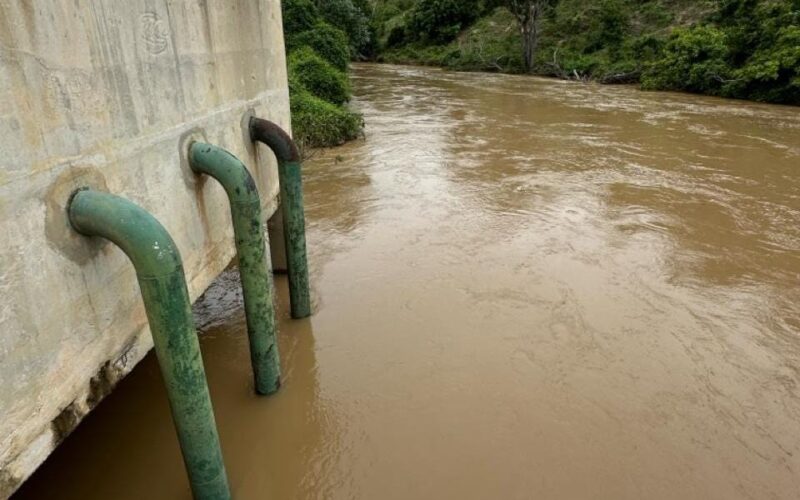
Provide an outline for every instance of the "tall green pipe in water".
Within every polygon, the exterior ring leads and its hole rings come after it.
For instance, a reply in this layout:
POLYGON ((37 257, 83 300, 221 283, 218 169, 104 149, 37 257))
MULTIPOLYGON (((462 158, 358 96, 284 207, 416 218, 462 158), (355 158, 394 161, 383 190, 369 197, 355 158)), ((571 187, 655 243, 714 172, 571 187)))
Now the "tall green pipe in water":
POLYGON ((191 305, 180 255, 171 237, 160 223, 146 211, 127 200, 107 193, 84 189, 74 193, 68 207, 69 220, 74 229, 83 235, 101 237, 109 240, 125 251, 135 268, 153 338, 157 356, 165 383, 175 425, 194 497, 199 500, 227 500, 231 498, 197 335, 191 313, 191 305))
POLYGON ((310 316, 311 312, 309 278, 307 258, 301 160, 297 147, 289 135, 275 123, 254 117, 250 121, 250 134, 251 140, 264 143, 273 151, 278 161, 281 201, 285 238, 292 318, 300 319, 310 316))
POLYGON ((264 222, 260 198, 255 182, 243 163, 224 149, 206 143, 194 143, 190 146, 189 159, 193 171, 211 176, 223 186, 229 198, 241 279, 256 391, 263 395, 274 394, 280 387, 280 364, 275 332, 276 324, 273 300, 273 284, 266 251, 263 226, 264 222))

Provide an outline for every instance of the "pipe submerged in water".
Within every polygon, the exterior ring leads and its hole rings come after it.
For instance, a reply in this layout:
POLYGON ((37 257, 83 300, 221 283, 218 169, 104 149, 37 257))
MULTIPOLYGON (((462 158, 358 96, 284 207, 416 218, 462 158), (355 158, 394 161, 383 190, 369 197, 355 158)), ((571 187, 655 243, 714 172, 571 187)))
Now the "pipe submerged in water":
POLYGON ((194 498, 198 500, 229 500, 231 497, 197 334, 191 312, 191 304, 180 254, 173 240, 166 230, 151 214, 126 199, 106 193, 82 188, 74 193, 67 208, 70 223, 77 232, 86 236, 106 238, 123 250, 135 268, 153 339, 156 353, 166 387, 173 418, 194 498))
POLYGON ((195 173, 209 175, 218 181, 225 190, 229 198, 244 301, 251 359, 257 394, 268 395, 277 392, 281 386, 279 353, 276 338, 276 320, 273 299, 273 286, 270 266, 268 262, 264 234, 264 220, 260 198, 255 182, 244 164, 226 150, 209 144, 196 142, 191 145, 189 153, 190 166, 195 173))
POLYGON ((298 148, 288 133, 276 124, 267 120, 252 117, 249 126, 251 140, 265 144, 272 150, 278 162, 282 214, 285 231, 285 240, 292 318, 299 319, 309 317, 311 313, 310 291, 307 256, 302 178, 302 165, 298 148))

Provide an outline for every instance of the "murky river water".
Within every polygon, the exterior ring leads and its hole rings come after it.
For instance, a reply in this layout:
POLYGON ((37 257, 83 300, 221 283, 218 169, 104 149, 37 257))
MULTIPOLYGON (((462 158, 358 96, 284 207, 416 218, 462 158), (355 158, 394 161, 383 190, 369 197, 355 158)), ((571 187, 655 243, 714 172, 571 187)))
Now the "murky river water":
MULTIPOLYGON (((798 499, 800 490, 800 109, 676 94, 643 93, 634 89, 495 75, 448 73, 433 69, 363 65, 355 69, 356 102, 368 124, 366 139, 316 156, 306 167, 306 197, 316 314, 310 321, 288 321, 284 279, 278 279, 285 386, 277 397, 261 400, 251 394, 247 347, 235 276, 229 276, 207 297, 203 347, 231 483, 237 498, 473 499, 798 499)), ((155 361, 149 357, 79 429, 22 491, 19 499, 188 499, 188 488, 155 361)))

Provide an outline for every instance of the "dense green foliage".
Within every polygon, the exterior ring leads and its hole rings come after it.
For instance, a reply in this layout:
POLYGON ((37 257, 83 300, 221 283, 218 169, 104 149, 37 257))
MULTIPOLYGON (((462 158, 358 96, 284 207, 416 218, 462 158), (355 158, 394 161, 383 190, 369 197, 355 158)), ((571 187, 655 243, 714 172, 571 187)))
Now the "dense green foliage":
POLYGON ((419 0, 410 11, 405 39, 436 43, 450 42, 477 17, 478 0, 419 0))
POLYGON ((371 24, 377 49, 383 51, 389 48, 412 45, 420 47, 436 45, 448 42, 454 39, 473 22, 492 10, 496 0, 366 0, 371 2, 371 24))
POLYGON ((347 36, 352 54, 355 57, 363 53, 370 47, 371 37, 368 18, 364 9, 365 3, 353 2, 353 0, 319 0, 318 5, 319 11, 326 22, 341 29, 347 36))
POLYGON ((800 1, 722 0, 720 8, 709 20, 708 24, 675 30, 670 37, 659 59, 644 72, 643 81, 644 87, 685 90, 732 97, 742 97, 764 101, 800 104, 800 1))
POLYGON ((320 56, 311 47, 305 46, 291 53, 288 66, 295 83, 300 85, 314 95, 324 100, 340 106, 350 100, 350 87, 346 75, 320 56))
POLYGON ((350 51, 348 47, 349 42, 346 34, 341 30, 323 21, 319 21, 309 29, 287 38, 286 46, 289 53, 290 54, 304 47, 310 47, 315 52, 335 67, 341 71, 346 71, 350 60, 350 51))
POLYGON ((672 35, 661 52, 661 56, 650 65, 643 76, 643 83, 646 88, 659 88, 678 89, 696 92, 714 92, 731 75, 728 63, 728 43, 726 33, 717 27, 700 25, 694 27, 677 29, 672 35))
MULTIPOLYGON (((538 74, 574 79, 592 79, 607 83, 641 83, 644 88, 678 90, 780 103, 800 104, 800 0, 561 0, 547 2, 539 23, 532 70, 538 74)), ((507 9, 512 0, 372 0, 371 20, 378 60, 439 65, 460 70, 498 71, 515 73, 525 71, 519 20, 507 9)))
POLYGON ((358 137, 364 125, 362 117, 341 106, 337 106, 314 95, 291 77, 289 81, 291 100, 291 110, 293 125, 293 137, 302 150, 308 147, 326 147, 335 146, 358 137))
POLYGON ((315 3, 311 0, 282 0, 282 9, 283 25, 286 38, 289 39, 293 36, 311 29, 320 19, 320 15, 315 3))
POLYGON ((301 147, 320 147, 337 145, 357 137, 363 127, 363 121, 360 115, 349 110, 346 104, 350 98, 350 86, 347 71, 350 59, 358 54, 359 47, 369 44, 371 36, 364 11, 350 0, 282 0, 282 7, 288 60, 289 86, 294 138, 301 147))

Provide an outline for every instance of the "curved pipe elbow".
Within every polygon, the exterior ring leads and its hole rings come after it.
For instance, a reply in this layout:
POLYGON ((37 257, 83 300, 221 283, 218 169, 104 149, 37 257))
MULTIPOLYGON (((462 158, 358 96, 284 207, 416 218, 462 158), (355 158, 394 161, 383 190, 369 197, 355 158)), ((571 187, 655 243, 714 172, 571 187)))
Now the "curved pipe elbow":
POLYGON ((210 144, 196 142, 191 145, 189 154, 190 166, 195 173, 204 173, 216 179, 224 188, 231 202, 236 203, 260 203, 260 198, 256 183, 246 166, 237 158, 224 149, 210 144))
POLYGON ((288 162, 299 162, 301 159, 298 148, 293 140, 288 133, 276 124, 270 121, 254 117, 251 117, 249 127, 251 140, 265 144, 271 149, 279 161, 288 162))
POLYGON ((158 220, 142 208, 126 199, 107 193, 84 188, 75 192, 69 202, 68 208, 69 220, 74 229, 85 236, 98 236, 109 240, 121 248, 133 264, 138 276, 142 278, 152 278, 167 275, 182 267, 180 254, 172 238, 158 220))

